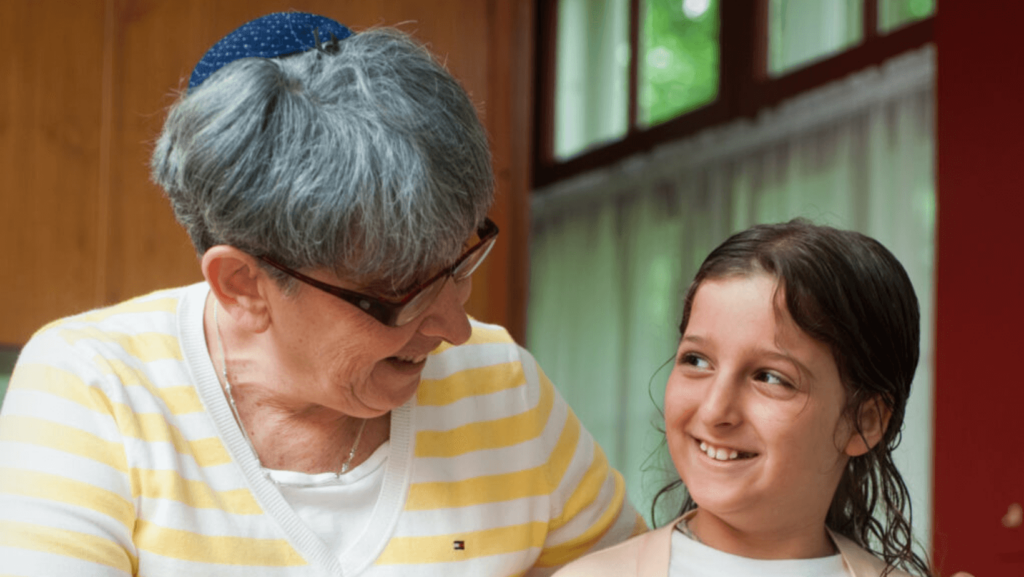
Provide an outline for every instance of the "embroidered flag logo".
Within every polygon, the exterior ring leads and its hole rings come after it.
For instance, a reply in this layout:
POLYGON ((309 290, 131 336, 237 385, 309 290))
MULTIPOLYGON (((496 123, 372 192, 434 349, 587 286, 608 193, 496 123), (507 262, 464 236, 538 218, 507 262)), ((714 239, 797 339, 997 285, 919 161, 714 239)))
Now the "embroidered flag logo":
POLYGON ((454 550, 465 550, 465 542, 462 540, 455 540, 457 541, 453 541, 453 546, 454 550))

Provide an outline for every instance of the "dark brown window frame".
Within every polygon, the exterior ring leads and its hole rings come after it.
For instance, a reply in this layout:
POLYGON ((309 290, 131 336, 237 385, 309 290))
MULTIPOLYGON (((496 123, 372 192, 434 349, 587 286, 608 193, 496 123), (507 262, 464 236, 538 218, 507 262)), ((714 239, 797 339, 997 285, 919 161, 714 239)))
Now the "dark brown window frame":
POLYGON ((885 34, 877 34, 877 0, 864 0, 863 39, 859 44, 836 55, 774 78, 767 74, 768 0, 719 0, 720 20, 720 60, 719 91, 715 102, 660 124, 646 128, 637 126, 638 61, 640 33, 640 0, 630 0, 629 126, 626 135, 620 139, 564 161, 556 160, 553 153, 554 134, 557 15, 558 0, 537 0, 537 35, 533 164, 533 185, 535 189, 649 150, 659 144, 691 135, 708 128, 741 118, 753 118, 760 110, 774 106, 782 101, 865 68, 877 65, 894 56, 934 41, 934 16, 907 25, 885 34))

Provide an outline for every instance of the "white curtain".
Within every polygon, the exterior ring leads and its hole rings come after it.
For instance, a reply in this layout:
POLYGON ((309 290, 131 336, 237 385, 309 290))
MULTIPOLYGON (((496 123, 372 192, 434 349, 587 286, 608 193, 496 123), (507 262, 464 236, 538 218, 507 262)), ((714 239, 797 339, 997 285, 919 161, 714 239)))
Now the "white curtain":
POLYGON ((926 546, 930 543, 935 192, 934 187, 934 48, 928 46, 799 97, 751 120, 724 126, 533 193, 528 344, 542 366, 625 477, 632 502, 649 518, 652 495, 667 481, 671 465, 659 447, 662 441, 660 406, 668 373, 665 365, 676 349, 682 295, 703 258, 730 234, 756 223, 780 222, 800 215, 820 224, 858 230, 878 239, 899 257, 915 284, 922 310, 921 361, 913 388, 897 462, 913 496, 915 534, 926 546))

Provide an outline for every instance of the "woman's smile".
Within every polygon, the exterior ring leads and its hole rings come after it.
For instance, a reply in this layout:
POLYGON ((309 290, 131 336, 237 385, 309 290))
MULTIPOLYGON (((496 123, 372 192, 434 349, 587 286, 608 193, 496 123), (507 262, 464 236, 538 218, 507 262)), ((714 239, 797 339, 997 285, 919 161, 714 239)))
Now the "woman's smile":
POLYGON ((425 339, 414 337, 415 343, 411 343, 395 354, 382 359, 387 365, 398 371, 405 373, 418 373, 422 371, 430 354, 440 346, 443 341, 438 339, 431 339, 425 342, 425 339))
POLYGON ((425 366, 429 354, 425 353, 420 355, 411 356, 397 355, 385 358, 381 362, 386 364, 390 369, 403 374, 412 375, 419 375, 425 366))

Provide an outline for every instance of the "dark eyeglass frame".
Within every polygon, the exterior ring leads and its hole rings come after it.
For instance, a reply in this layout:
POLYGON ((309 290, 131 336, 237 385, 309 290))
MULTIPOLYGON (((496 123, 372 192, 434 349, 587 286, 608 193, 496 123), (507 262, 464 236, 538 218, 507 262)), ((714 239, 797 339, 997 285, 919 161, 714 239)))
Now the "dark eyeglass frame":
POLYGON ((450 266, 443 269, 396 301, 379 298, 343 288, 314 279, 284 265, 265 255, 256 257, 264 262, 284 273, 304 283, 334 296, 354 306, 383 324, 392 327, 402 326, 416 318, 433 303, 440 291, 436 289, 436 294, 425 303, 416 303, 423 306, 416 314, 402 319, 401 313, 422 293, 437 283, 443 284, 449 277, 459 281, 469 277, 486 257, 495 243, 499 230, 496 224, 486 217, 477 231, 480 241, 468 249, 450 266), (459 267, 475 256, 477 257, 472 267, 467 270, 459 271, 459 267))

